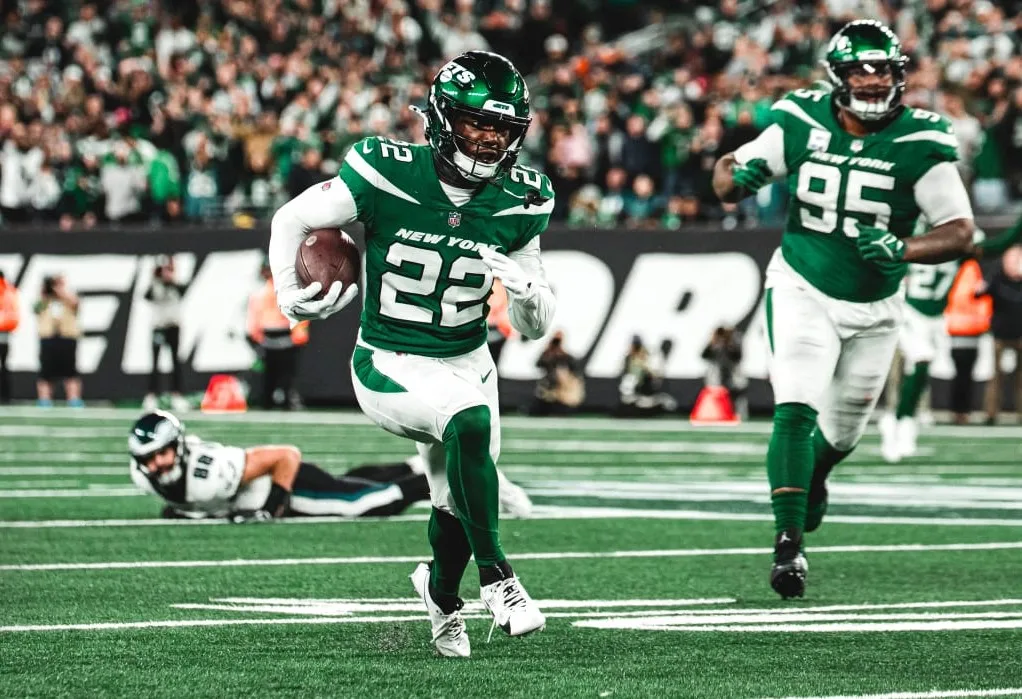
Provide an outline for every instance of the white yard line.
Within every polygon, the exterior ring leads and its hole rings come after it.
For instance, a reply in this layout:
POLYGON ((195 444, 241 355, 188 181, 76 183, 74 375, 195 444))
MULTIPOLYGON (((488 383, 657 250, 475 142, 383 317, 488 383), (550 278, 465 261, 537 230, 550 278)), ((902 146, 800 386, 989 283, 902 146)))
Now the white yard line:
POLYGON ((72 498, 95 497, 128 497, 145 496, 146 494, 134 487, 112 487, 93 487, 82 489, 28 489, 20 490, 16 489, 6 490, 0 490, 0 499, 35 498, 72 498))
MULTIPOLYGON (((565 430, 596 431, 615 430, 670 433, 689 432, 732 434, 769 434, 773 426, 766 420, 725 427, 695 427, 682 419, 619 419, 599 417, 561 418, 532 418, 512 415, 502 417, 502 424, 513 429, 551 430, 561 432, 565 430)), ((368 419, 355 411, 333 412, 312 411, 295 413, 275 413, 251 412, 238 414, 206 415, 199 413, 187 414, 189 423, 216 422, 264 424, 320 425, 372 425, 368 419)), ((132 420, 140 414, 140 410, 131 408, 105 408, 91 407, 85 410, 54 408, 45 410, 27 406, 0 408, 0 419, 7 417, 29 418, 47 420, 51 418, 70 418, 75 421, 98 420, 132 420)), ((1004 426, 990 427, 977 425, 961 426, 941 425, 926 428, 922 437, 934 436, 1017 439, 1022 438, 1022 426, 1004 426)))
MULTIPOLYGON (((555 520, 644 519, 691 521, 737 521, 760 522, 774 521, 772 515, 764 513, 740 513, 694 510, 674 510, 537 505, 530 519, 540 521, 555 520)), ((999 518, 911 517, 903 516, 841 515, 827 515, 826 523, 869 525, 983 527, 1022 527, 1022 519, 999 518)), ((24 520, 0 521, 0 529, 38 529, 92 527, 132 527, 218 525, 227 524, 225 520, 112 519, 81 520, 24 520)), ((382 518, 347 518, 330 516, 276 520, 275 525, 312 525, 346 523, 353 524, 369 522, 420 522, 429 520, 426 514, 409 514, 382 518)))
MULTIPOLYGON (((0 626, 0 632, 79 631, 197 627, 206 627, 248 625, 276 625, 315 624, 357 623, 423 621, 423 614, 419 614, 412 616, 327 617, 252 619, 213 619, 191 620, 124 622, 69 624, 0 626)), ((468 617, 471 618, 484 618, 483 614, 468 617)))
POLYGON ((118 476, 125 477, 128 473, 128 467, 125 465, 121 467, 84 466, 57 467, 49 466, 22 466, 8 467, 0 466, 0 478, 12 476, 24 476, 28 475, 39 476, 51 475, 56 476, 118 476))
POLYGON ((1004 689, 966 690, 939 690, 920 692, 902 692, 878 694, 840 695, 813 697, 789 697, 785 699, 947 699, 1016 696, 1022 695, 1022 688, 1002 688, 1004 689))
MULTIPOLYGON (((60 563, 11 564, 0 565, 0 571, 53 571, 228 567, 377 564, 418 562, 424 560, 424 554, 403 556, 321 557, 311 558, 245 559, 164 561, 128 561, 60 563)), ((515 560, 567 560, 720 556, 765 555, 771 552, 769 548, 740 548, 641 550, 600 552, 540 552, 515 554, 515 560)), ((986 542, 982 543, 870 545, 854 545, 819 547, 811 549, 814 556, 829 553, 908 552, 1022 550, 1022 542, 986 542)))

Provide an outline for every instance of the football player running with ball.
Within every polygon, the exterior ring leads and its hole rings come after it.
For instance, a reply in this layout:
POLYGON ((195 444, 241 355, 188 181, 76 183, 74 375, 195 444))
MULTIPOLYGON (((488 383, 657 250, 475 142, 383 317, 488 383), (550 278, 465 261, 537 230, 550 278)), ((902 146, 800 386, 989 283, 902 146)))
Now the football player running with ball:
POLYGON ((488 300, 494 278, 499 278, 508 292, 510 322, 523 336, 537 340, 552 324, 555 302, 540 261, 539 235, 545 230, 554 201, 548 177, 514 163, 531 121, 528 88, 509 60, 490 52, 470 51, 452 60, 433 78, 425 117, 428 145, 419 146, 372 136, 356 143, 346 155, 338 177, 310 188, 282 207, 273 218, 269 254, 281 312, 296 320, 322 318, 339 310, 353 298, 356 286, 343 290, 337 281, 322 300, 313 300, 320 290, 318 282, 301 289, 294 267, 296 252, 308 231, 360 221, 366 230, 365 272, 366 288, 360 330, 351 364, 355 394, 364 413, 387 431, 413 440, 427 464, 433 506, 427 532, 434 560, 415 569, 411 581, 427 607, 436 648, 444 656, 469 657, 470 643, 460 611, 459 585, 471 556, 478 567, 482 601, 504 633, 517 637, 543 628, 545 619, 514 573, 502 549, 498 531, 498 478, 495 464, 501 451, 496 369, 486 344, 488 300))
POLYGON ((893 31, 877 21, 862 20, 849 23, 831 39, 824 62, 833 91, 797 90, 773 104, 774 122, 753 141, 722 157, 714 169, 714 190, 724 202, 734 202, 753 194, 773 178, 786 178, 791 192, 789 215, 781 243, 766 272, 766 317, 775 408, 767 465, 776 533, 770 584, 784 599, 804 595, 807 568, 802 535, 819 527, 827 506, 826 478, 834 466, 849 455, 861 438, 884 384, 898 339, 904 301, 899 290, 909 263, 937 264, 958 258, 972 251, 973 218, 967 192, 956 169, 956 139, 948 120, 934 113, 901 105, 907 60, 893 31), (921 214, 932 226, 926 233, 912 237, 913 225, 921 214))

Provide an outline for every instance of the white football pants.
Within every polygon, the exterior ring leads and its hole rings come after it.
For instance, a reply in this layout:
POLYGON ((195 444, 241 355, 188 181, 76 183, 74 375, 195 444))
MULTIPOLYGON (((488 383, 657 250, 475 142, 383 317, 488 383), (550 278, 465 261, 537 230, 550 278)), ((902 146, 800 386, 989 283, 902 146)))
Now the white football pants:
POLYGON ((454 510, 446 475, 446 457, 442 439, 449 421, 457 413, 475 406, 487 406, 490 411, 490 454, 496 464, 500 451, 500 424, 496 368, 488 348, 484 345, 467 354, 449 358, 433 358, 373 348, 359 340, 352 359, 352 381, 356 398, 365 415, 389 432, 415 441, 418 452, 425 459, 433 506, 453 514, 454 510))
POLYGON ((899 334, 899 346, 904 356, 907 365, 914 365, 920 362, 934 362, 938 345, 941 340, 946 334, 945 320, 943 316, 926 316, 913 307, 906 303, 904 309, 904 318, 899 334))
POLYGON ((870 416, 883 389, 897 343, 903 305, 901 297, 897 295, 876 302, 858 303, 834 299, 822 293, 791 268, 777 250, 768 266, 766 279, 767 301, 766 305, 770 379, 773 387, 775 404, 796 402, 810 405, 819 412, 818 423, 823 435, 834 448, 846 452, 856 445, 864 432, 870 416))

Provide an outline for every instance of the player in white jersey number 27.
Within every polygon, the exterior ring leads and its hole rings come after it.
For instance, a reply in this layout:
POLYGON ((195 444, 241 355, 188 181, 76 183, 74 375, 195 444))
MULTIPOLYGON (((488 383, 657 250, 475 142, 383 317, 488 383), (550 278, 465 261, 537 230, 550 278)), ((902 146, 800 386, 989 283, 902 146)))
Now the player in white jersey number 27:
POLYGON ((786 178, 791 194, 788 219, 779 248, 767 270, 765 305, 770 356, 769 371, 775 399, 774 425, 766 462, 776 529, 771 585, 784 598, 804 595, 807 567, 802 536, 820 526, 827 504, 826 479, 832 468, 853 450, 863 433, 884 384, 897 341, 904 303, 899 291, 908 263, 937 264, 971 253, 973 218, 967 193, 955 167, 957 141, 948 120, 934 113, 901 106, 907 60, 893 31, 877 21, 865 20, 850 22, 831 39, 824 63, 833 90, 797 90, 773 104, 774 123, 750 143, 722 157, 715 166, 713 187, 723 201, 734 202, 754 193, 773 178, 786 178), (912 237, 914 222, 922 215, 933 225, 926 233, 912 237))
POLYGON ((508 293, 510 322, 525 338, 540 339, 552 325, 555 303, 540 260, 539 241, 554 205, 549 178, 515 162, 531 119, 528 90, 522 77, 509 61, 493 53, 470 51, 449 62, 433 79, 424 116, 428 145, 416 145, 373 137, 357 142, 347 153, 337 178, 312 187, 282 207, 273 218, 269 255, 282 313, 296 320, 325 317, 353 299, 354 288, 342 290, 338 282, 321 302, 313 300, 319 286, 300 287, 294 268, 295 252, 310 230, 361 222, 365 230, 365 299, 352 367, 353 390, 364 413, 387 431, 412 440, 426 462, 433 506, 428 532, 434 559, 417 567, 411 578, 427 609, 433 628, 433 641, 441 655, 470 656, 470 644, 461 614, 460 583, 471 556, 478 567, 482 601, 501 630, 514 637, 542 629, 546 620, 509 565, 499 539, 497 458, 501 449, 496 370, 486 345, 488 300, 494 278, 500 279, 508 293))

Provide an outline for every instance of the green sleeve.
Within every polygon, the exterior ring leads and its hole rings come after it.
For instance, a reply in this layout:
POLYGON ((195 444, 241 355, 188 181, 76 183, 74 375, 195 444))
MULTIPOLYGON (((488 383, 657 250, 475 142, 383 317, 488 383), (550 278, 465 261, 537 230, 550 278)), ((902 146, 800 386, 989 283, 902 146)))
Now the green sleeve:
POLYGON ((983 240, 976 246, 983 252, 984 256, 998 256, 1002 254, 1009 248, 1018 243, 1022 237, 1022 216, 1018 221, 1010 228, 1002 232, 997 236, 993 238, 983 240))
POLYGON ((547 229, 555 201, 555 195, 551 181, 544 173, 541 177, 540 194, 547 200, 540 204, 532 204, 527 208, 541 213, 534 213, 523 217, 526 221, 523 227, 523 233, 515 249, 521 249, 547 229))

